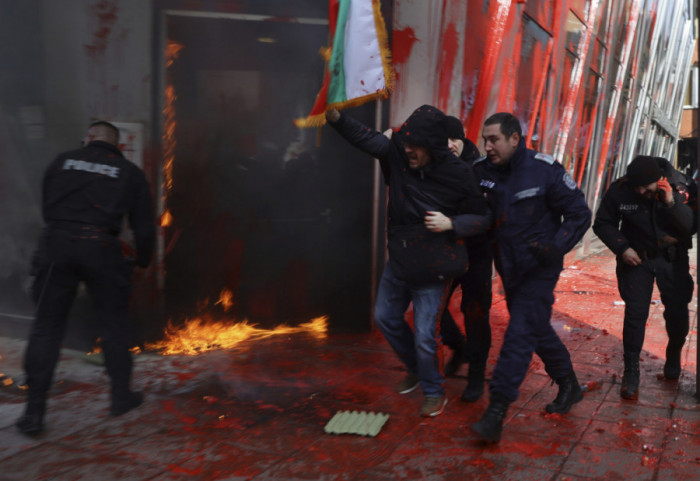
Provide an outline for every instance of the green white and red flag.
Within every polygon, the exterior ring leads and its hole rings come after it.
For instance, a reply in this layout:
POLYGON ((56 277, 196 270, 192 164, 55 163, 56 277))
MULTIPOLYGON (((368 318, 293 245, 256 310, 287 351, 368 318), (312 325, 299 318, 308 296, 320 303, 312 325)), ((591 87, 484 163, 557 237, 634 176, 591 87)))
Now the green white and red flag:
POLYGON ((393 87, 393 73, 385 23, 381 13, 380 0, 329 0, 329 29, 331 45, 321 49, 321 55, 326 61, 323 83, 309 116, 294 120, 297 127, 313 127, 325 124, 325 112, 333 108, 340 109, 356 106, 378 98, 387 98, 393 87))

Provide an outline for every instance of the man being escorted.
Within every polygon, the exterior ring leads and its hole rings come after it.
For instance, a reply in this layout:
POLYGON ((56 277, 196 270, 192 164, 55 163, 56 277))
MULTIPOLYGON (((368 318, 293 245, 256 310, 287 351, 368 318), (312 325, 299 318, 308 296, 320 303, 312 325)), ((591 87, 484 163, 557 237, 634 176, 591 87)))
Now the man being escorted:
POLYGON ((490 217, 471 167, 450 153, 445 125, 445 114, 431 106, 425 105, 415 110, 390 139, 335 109, 328 111, 326 117, 332 126, 352 144, 379 160, 389 192, 387 223, 389 259, 381 278, 374 309, 375 323, 409 371, 406 377, 396 390, 400 393, 408 393, 420 386, 426 398, 419 412, 423 416, 437 416, 442 412, 447 401, 444 392, 444 377, 438 352, 439 334, 438 326, 453 279, 465 272, 467 265, 466 250, 456 237, 484 232, 490 226, 490 217), (413 331, 403 316, 413 301, 413 331), (471 213, 475 217, 466 221, 471 213))
MULTIPOLYGON (((476 402, 484 394, 485 370, 491 343, 491 331, 489 321, 490 309, 492 301, 492 283, 493 259, 487 234, 483 234, 465 238, 469 259, 469 268, 465 274, 454 281, 452 288, 453 293, 457 285, 461 285, 461 312, 463 313, 466 342, 448 308, 444 312, 441 323, 441 331, 443 342, 453 350, 454 354, 445 367, 445 376, 454 375, 465 360, 469 362, 468 383, 460 398, 466 402, 476 402)), ((480 156, 478 149, 465 135, 461 121, 457 117, 447 116, 448 145, 453 154, 472 166, 480 156)))
POLYGON ((486 158, 475 163, 474 167, 494 216, 494 262, 503 282, 510 319, 490 386, 490 403, 482 418, 471 427, 483 442, 499 442, 507 407, 518 398, 518 389, 525 377, 534 351, 542 360, 546 371, 560 386, 554 401, 545 407, 548 413, 567 413, 573 405, 582 399, 582 393, 567 350, 550 323, 555 287, 563 266, 563 257, 582 237, 590 225, 591 214, 583 195, 565 169, 551 157, 526 148, 518 119, 510 113, 497 113, 486 119, 482 133, 486 158))
POLYGON ((79 282, 84 281, 96 307, 101 325, 101 346, 104 353, 107 372, 111 379, 111 415, 118 416, 140 405, 143 399, 141 393, 130 390, 132 368, 127 317, 127 306, 131 285, 131 276, 134 266, 147 267, 152 255, 155 237, 155 231, 149 186, 143 172, 136 165, 125 159, 118 148, 119 130, 109 122, 99 121, 90 125, 85 148, 60 154, 49 166, 44 176, 42 198, 43 217, 46 224, 33 264, 34 281, 33 294, 37 307, 24 360, 28 390, 25 413, 15 424, 23 434, 33 435, 42 431, 47 398, 58 359, 69 312, 79 282), (133 230, 137 259, 123 258, 118 236, 126 215, 133 230))
POLYGON ((664 318, 669 339, 663 373, 667 379, 677 380, 681 372, 681 351, 689 330, 689 317, 688 304, 692 297, 694 284, 689 271, 689 251, 694 222, 693 210, 686 204, 688 198, 683 174, 675 170, 666 159, 639 155, 628 165, 626 175, 611 184, 597 212, 593 230, 611 251, 617 255, 617 275, 619 292, 625 303, 623 331, 624 369, 620 393, 622 399, 637 400, 640 380, 639 363, 655 278, 664 306, 664 318))

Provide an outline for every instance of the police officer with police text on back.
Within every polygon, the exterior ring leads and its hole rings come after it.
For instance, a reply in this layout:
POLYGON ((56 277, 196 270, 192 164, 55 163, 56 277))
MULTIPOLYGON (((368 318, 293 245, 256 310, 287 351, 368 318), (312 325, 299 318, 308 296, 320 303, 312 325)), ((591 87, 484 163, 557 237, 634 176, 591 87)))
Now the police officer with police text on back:
POLYGON ((35 278, 33 293, 36 304, 36 315, 25 354, 24 365, 28 390, 25 413, 16 423, 20 432, 32 435, 42 431, 47 398, 58 359, 68 316, 79 282, 84 282, 95 305, 101 325, 101 346, 104 353, 107 372, 111 380, 111 415, 118 416, 140 405, 143 399, 141 392, 130 391, 132 369, 127 318, 127 307, 134 265, 145 267, 149 264, 153 251, 155 231, 149 186, 142 170, 125 158, 118 148, 119 130, 109 122, 99 121, 90 124, 85 147, 61 154, 49 165, 44 177, 42 197, 43 217, 46 225, 33 263, 35 278), (136 259, 124 258, 118 237, 125 215, 134 234, 136 259))
POLYGON ((475 173, 494 213, 494 262, 503 282, 510 319, 489 389, 491 402, 481 419, 471 427, 483 442, 496 442, 500 440, 503 421, 510 403, 516 400, 534 352, 543 360, 547 374, 559 384, 559 391, 554 401, 546 406, 547 413, 567 413, 573 405, 582 399, 582 393, 567 349, 552 327, 550 321, 554 297, 553 292, 562 269, 564 256, 582 237, 590 225, 591 212, 575 182, 562 166, 550 156, 526 148, 519 120, 511 113, 497 113, 486 119, 482 133, 487 159, 481 159, 474 164, 475 173))
POLYGON ((689 251, 694 222, 693 210, 687 205, 689 181, 664 158, 639 155, 628 165, 626 175, 611 184, 597 212, 593 230, 617 257, 617 269, 618 289, 625 304, 623 331, 624 369, 620 393, 622 398, 632 400, 638 399, 639 377, 639 363, 655 278, 664 306, 664 316, 668 338, 664 376, 670 380, 678 380, 681 372, 681 351, 689 330, 689 315, 688 306, 693 294, 693 281, 689 271, 689 251))

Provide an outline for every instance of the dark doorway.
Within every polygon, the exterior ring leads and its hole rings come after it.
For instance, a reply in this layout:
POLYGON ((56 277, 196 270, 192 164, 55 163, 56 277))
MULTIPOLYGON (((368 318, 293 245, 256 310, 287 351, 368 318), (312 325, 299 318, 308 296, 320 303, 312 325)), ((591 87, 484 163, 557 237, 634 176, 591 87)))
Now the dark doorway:
MULTIPOLYGON (((215 315, 237 321, 247 319, 268 328, 281 323, 296 324, 321 315, 329 315, 331 330, 368 330, 370 325, 373 160, 353 149, 326 126, 318 147, 316 129, 298 130, 291 121, 308 113, 321 82, 323 65, 317 50, 327 43, 328 28, 323 19, 285 17, 264 20, 243 14, 211 16, 182 12, 164 15, 166 40, 181 46, 176 58, 166 70, 165 83, 174 95, 170 103, 174 111, 174 143, 171 187, 164 202, 173 219, 166 231, 163 251, 165 272, 165 313, 174 323, 197 315, 209 308, 215 315), (213 307, 224 288, 232 292, 233 307, 225 313, 213 307)), ((370 125, 374 123, 374 105, 352 110, 353 115, 370 125)))

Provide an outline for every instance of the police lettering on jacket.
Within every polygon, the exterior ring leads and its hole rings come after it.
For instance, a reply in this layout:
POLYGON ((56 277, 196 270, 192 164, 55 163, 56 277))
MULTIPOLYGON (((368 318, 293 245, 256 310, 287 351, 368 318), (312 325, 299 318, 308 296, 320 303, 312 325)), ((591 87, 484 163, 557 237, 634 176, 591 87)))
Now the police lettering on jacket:
POLYGON ((72 170, 88 172, 104 175, 114 178, 118 177, 120 168, 104 164, 89 162, 81 160, 70 159, 66 159, 63 164, 63 170, 72 170))

